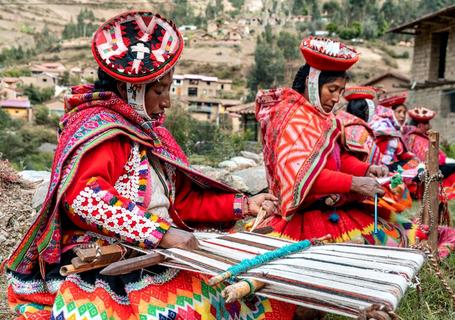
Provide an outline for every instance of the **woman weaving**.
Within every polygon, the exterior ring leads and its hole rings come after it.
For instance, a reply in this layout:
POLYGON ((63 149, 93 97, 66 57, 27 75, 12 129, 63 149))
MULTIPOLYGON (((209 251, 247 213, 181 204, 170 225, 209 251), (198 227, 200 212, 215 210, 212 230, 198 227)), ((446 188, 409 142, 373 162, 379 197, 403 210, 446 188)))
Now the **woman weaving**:
POLYGON ((66 113, 61 122, 61 132, 53 166, 50 188, 42 208, 23 240, 6 262, 8 282, 8 297, 11 308, 23 319, 107 318, 112 319, 185 319, 189 318, 210 319, 233 318, 287 319, 292 317, 292 307, 276 301, 260 298, 226 304, 221 297, 222 286, 210 288, 202 275, 156 266, 149 272, 134 271, 121 277, 102 276, 95 270, 62 278, 58 273, 60 266, 68 263, 74 255, 71 249, 79 245, 96 242, 104 244, 119 240, 148 249, 158 247, 177 247, 191 250, 197 246, 196 238, 189 231, 198 227, 229 227, 247 214, 255 215, 265 200, 273 207, 274 196, 263 194, 248 199, 231 188, 209 179, 189 167, 186 157, 171 135, 162 125, 165 110, 170 107, 169 94, 173 71, 183 49, 183 38, 172 22, 150 12, 130 12, 115 17, 102 25, 94 35, 92 51, 100 68, 97 84, 74 87, 65 102, 66 113))
POLYGON ((283 88, 260 92, 256 101, 256 115, 262 129, 264 149, 264 158, 270 190, 280 199, 279 213, 265 223, 274 228, 274 235, 298 240, 322 237, 330 235, 335 242, 353 241, 370 244, 405 245, 414 243, 416 235, 421 238, 426 237, 418 228, 407 220, 389 224, 390 212, 380 212, 383 216, 375 234, 374 229, 372 209, 367 210, 357 203, 366 197, 382 196, 384 191, 375 178, 387 175, 388 171, 385 167, 362 162, 342 148, 340 139, 342 126, 331 111, 343 93, 347 78, 346 70, 358 60, 358 54, 352 49, 339 42, 328 39, 311 37, 302 41, 301 47, 306 63, 298 72, 293 83, 293 89, 283 88))

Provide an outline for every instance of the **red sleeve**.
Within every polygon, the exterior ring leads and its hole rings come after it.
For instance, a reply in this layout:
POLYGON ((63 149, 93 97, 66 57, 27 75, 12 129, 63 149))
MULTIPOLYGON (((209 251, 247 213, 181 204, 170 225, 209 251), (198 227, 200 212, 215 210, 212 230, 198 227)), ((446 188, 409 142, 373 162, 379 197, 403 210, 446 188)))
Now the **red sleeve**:
MULTIPOLYGON (((85 153, 79 163, 77 172, 64 196, 64 201, 69 219, 81 229, 116 237, 139 246, 147 248, 156 247, 163 236, 170 226, 169 222, 153 214, 147 212, 145 208, 138 205, 129 199, 120 195, 114 186, 119 177, 124 174, 129 175, 124 169, 127 162, 134 163, 135 158, 140 156, 137 144, 133 149, 129 141, 124 138, 115 138, 104 142, 85 153)), ((128 169, 133 170, 133 163, 128 169)))
POLYGON ((337 171, 327 169, 323 169, 315 180, 315 181, 309 193, 315 195, 315 194, 322 195, 337 193, 347 193, 350 191, 352 182, 352 175, 337 171))
POLYGON ((231 193, 225 193, 208 189, 204 189, 193 182, 184 174, 178 171, 176 179, 176 195, 174 207, 178 215, 184 222, 203 223, 218 223, 233 222, 243 218, 243 212, 238 209, 236 211, 234 207, 235 199, 238 203, 242 198, 235 194, 231 193))
POLYGON ((366 173, 370 165, 367 163, 360 160, 347 152, 345 152, 341 154, 341 172, 342 172, 356 176, 365 176, 366 173))

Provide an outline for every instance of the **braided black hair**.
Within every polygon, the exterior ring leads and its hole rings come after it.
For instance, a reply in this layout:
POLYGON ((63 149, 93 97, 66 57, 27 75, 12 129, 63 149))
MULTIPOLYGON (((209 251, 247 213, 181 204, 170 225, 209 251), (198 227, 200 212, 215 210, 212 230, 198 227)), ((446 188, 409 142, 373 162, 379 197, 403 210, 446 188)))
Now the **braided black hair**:
MULTIPOLYGON (((305 91, 306 85, 306 80, 309 74, 310 68, 309 64, 304 64, 306 65, 301 66, 296 74, 292 85, 292 89, 296 90, 298 92, 303 95, 305 91)), ((341 78, 348 80, 350 79, 350 75, 345 71, 321 71, 319 78, 319 94, 321 89, 324 84, 335 81, 336 79, 341 78)))
POLYGON ((351 114, 365 121, 368 121, 369 115, 369 109, 368 104, 365 99, 359 99, 357 100, 353 100, 349 101, 346 111, 351 114))
POLYGON ((98 92, 103 91, 111 91, 119 95, 119 92, 117 88, 117 80, 108 74, 100 68, 98 68, 98 79, 99 80, 95 81, 94 87, 95 85, 94 91, 98 92))

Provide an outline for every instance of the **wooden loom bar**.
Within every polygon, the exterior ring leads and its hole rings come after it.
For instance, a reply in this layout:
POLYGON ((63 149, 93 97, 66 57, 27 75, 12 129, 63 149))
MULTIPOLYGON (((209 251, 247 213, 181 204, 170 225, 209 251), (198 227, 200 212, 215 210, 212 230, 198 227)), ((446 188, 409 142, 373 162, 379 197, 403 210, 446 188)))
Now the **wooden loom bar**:
MULTIPOLYGON (((439 218, 438 216, 439 200, 438 194, 439 194, 439 180, 432 180, 429 184, 428 189, 428 193, 426 197, 424 196, 424 204, 423 223, 429 226, 429 237, 428 242, 433 251, 436 252, 437 248, 437 230, 439 218)), ((428 135, 429 137, 429 147, 426 162, 426 168, 430 177, 436 176, 439 172, 439 133, 435 131, 430 130, 428 135)))

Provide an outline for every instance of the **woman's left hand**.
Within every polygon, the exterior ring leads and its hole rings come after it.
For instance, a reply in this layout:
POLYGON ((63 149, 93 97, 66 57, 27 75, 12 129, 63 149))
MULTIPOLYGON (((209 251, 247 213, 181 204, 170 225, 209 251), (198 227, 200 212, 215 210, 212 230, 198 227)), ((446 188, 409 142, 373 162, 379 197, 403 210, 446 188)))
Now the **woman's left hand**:
POLYGON ((366 176, 374 177, 379 178, 387 176, 389 173, 389 171, 387 167, 386 166, 378 165, 371 165, 367 171, 366 176))
POLYGON ((257 195, 250 197, 247 204, 248 209, 246 212, 247 215, 253 216, 257 216, 261 208, 262 207, 266 212, 266 217, 276 212, 278 207, 278 198, 271 194, 267 193, 262 193, 257 195))

